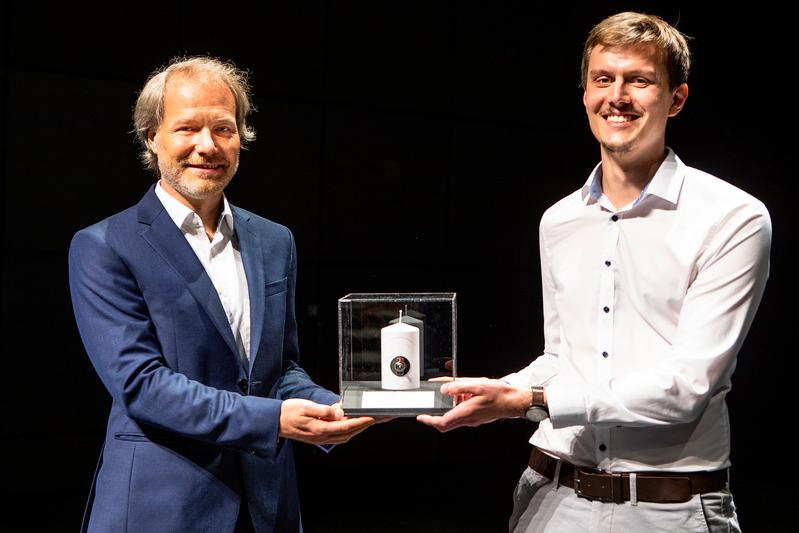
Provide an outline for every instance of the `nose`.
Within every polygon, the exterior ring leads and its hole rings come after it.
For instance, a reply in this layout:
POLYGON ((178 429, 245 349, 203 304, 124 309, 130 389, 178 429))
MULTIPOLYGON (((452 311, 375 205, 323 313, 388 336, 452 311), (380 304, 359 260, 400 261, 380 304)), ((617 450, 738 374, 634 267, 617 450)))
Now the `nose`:
POLYGON ((630 103, 630 97, 627 85, 624 80, 621 79, 614 82, 611 89, 610 100, 611 104, 616 106, 621 105, 625 105, 630 103))
POLYGON ((198 131, 195 138, 195 150, 199 153, 206 153, 215 152, 217 148, 212 134, 209 128, 205 127, 198 131))

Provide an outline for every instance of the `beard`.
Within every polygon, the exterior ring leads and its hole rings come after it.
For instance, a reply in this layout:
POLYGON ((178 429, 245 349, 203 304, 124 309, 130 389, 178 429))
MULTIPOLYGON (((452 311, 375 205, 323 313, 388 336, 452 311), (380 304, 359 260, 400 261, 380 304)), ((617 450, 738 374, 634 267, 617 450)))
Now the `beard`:
POLYGON ((184 197, 199 200, 209 198, 222 192, 232 179, 238 168, 238 157, 232 167, 227 160, 216 160, 196 162, 193 164, 218 164, 223 165, 223 171, 219 174, 212 176, 205 176, 188 166, 190 160, 166 161, 158 160, 160 175, 170 186, 184 197))
POLYGON ((616 143, 612 144, 605 142, 600 143, 602 147, 608 152, 622 155, 630 153, 634 149, 635 142, 633 141, 622 143, 616 143))

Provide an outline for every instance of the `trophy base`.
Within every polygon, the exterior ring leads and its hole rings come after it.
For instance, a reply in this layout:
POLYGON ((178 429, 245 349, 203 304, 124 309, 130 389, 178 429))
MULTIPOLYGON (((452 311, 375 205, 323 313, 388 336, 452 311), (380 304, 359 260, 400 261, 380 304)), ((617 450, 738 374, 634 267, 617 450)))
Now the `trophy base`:
POLYGON ((420 382, 420 388, 408 390, 392 390, 382 389, 380 381, 345 381, 342 385, 342 408, 346 416, 373 416, 414 417, 420 414, 441 415, 445 413, 453 407, 453 397, 440 394, 440 388, 443 382, 420 382))

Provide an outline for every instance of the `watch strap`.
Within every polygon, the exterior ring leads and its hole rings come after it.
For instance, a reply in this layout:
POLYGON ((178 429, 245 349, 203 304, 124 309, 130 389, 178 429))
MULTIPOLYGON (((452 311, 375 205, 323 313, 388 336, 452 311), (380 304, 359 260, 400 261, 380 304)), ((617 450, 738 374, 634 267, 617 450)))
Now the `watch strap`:
POLYGON ((548 413, 548 407, 545 394, 543 387, 533 386, 531 388, 532 394, 532 398, 531 407, 539 407, 545 409, 548 413))

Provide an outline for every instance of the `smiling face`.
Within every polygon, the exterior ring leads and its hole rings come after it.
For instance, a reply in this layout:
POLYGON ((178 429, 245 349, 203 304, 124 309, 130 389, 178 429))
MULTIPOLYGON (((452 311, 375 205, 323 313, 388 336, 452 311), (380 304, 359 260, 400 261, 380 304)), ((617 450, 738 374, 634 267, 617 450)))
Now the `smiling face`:
POLYGON ((161 176, 166 183, 165 189, 172 189, 186 199, 199 200, 213 199, 221 194, 237 170, 240 146, 240 138, 237 130, 235 100, 230 90, 225 84, 218 81, 178 76, 169 80, 165 89, 163 117, 157 129, 148 134, 148 144, 156 155, 161 176))
POLYGON ((673 89, 669 89, 668 74, 664 63, 653 45, 644 45, 622 47, 599 45, 594 48, 589 59, 586 85, 583 100, 591 129, 601 146, 603 157, 614 155, 653 158, 661 157, 665 149, 665 133, 667 120, 681 111, 688 94, 688 86, 684 83, 673 89))

